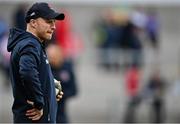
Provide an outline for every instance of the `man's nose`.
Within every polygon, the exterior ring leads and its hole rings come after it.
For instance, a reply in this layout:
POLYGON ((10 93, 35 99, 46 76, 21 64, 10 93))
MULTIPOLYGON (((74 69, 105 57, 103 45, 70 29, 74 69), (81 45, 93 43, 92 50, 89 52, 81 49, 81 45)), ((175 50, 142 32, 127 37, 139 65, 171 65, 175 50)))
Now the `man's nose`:
POLYGON ((52 29, 55 30, 56 28, 55 24, 54 26, 53 24, 52 29))
POLYGON ((53 22, 51 26, 51 29, 55 30, 56 28, 55 22, 53 22))

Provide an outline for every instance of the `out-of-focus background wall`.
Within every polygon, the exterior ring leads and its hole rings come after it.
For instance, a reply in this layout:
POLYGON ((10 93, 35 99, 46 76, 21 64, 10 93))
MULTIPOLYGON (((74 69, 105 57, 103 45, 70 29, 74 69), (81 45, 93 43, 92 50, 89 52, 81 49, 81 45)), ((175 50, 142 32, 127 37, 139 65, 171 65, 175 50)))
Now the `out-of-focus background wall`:
MULTIPOLYGON (((108 122, 112 123, 117 122, 180 122, 179 116, 180 110, 179 106, 180 88, 180 18, 179 14, 180 8, 180 2, 176 0, 170 2, 161 0, 157 1, 125 0, 120 1, 104 0, 95 1, 71 0, 48 0, 49 4, 58 11, 62 11, 66 13, 67 17, 65 22, 58 27, 64 27, 64 31, 58 28, 53 42, 57 42, 62 47, 63 55, 72 61, 76 82, 77 92, 75 96, 67 100, 66 104, 68 117, 69 122, 74 122, 78 123, 83 122, 108 122), (63 42, 57 40, 58 38, 62 40, 64 38, 62 34, 67 36, 63 42)), ((7 38, 9 28, 15 27, 24 27, 22 18, 29 5, 31 5, 36 1, 8 0, 1 0, 0 3, 0 60, 1 64, 0 77, 0 122, 12 122, 12 115, 11 108, 13 100, 12 93, 8 76, 8 67, 9 55, 6 51, 7 38)), ((63 72, 63 79, 71 78, 63 72)))

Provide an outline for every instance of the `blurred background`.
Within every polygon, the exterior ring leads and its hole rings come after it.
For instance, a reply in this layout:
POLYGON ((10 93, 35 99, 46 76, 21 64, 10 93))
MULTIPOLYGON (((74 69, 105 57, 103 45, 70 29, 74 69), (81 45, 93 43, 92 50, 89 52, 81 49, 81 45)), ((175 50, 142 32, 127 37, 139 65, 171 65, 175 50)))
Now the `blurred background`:
MULTIPOLYGON (((180 102, 180 37, 180 1, 176 0, 167 1, 159 0, 154 1, 150 0, 145 1, 141 0, 95 0, 46 0, 55 10, 66 13, 66 17, 64 21, 56 23, 56 29, 55 34, 47 50, 48 55, 51 62, 53 71, 57 79, 61 80, 62 86, 65 93, 65 97, 61 103, 63 107, 58 110, 62 118, 63 122, 76 123, 117 123, 142 122, 146 123, 150 122, 171 123, 180 122, 179 116, 180 112, 179 104, 180 102)), ((24 1, 22 0, 0 0, 0 100, 0 123, 12 123, 12 115, 11 108, 13 100, 8 71, 10 53, 7 52, 6 47, 9 29, 13 27, 17 27, 25 30, 24 15, 28 7, 37 1, 29 0, 24 1)))

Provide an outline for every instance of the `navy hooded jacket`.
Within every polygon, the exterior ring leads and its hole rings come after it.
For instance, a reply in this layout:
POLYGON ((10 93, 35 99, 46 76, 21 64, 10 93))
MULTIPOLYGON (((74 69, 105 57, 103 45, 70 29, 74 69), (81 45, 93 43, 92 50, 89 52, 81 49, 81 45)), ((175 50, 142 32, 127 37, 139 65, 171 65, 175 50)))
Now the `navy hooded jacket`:
POLYGON ((7 49, 11 53, 10 64, 10 72, 12 87, 13 91, 14 101, 12 109, 14 117, 14 121, 15 123, 20 122, 27 123, 32 122, 25 114, 28 109, 32 109, 32 106, 27 103, 27 99, 34 102, 34 107, 38 109, 44 108, 43 109, 43 115, 40 120, 34 122, 48 123, 46 122, 55 123, 56 121, 56 117, 57 105, 55 91, 54 80, 48 60, 45 52, 44 47, 40 41, 33 35, 32 34, 25 31, 18 29, 14 28, 10 30, 10 31, 7 49))

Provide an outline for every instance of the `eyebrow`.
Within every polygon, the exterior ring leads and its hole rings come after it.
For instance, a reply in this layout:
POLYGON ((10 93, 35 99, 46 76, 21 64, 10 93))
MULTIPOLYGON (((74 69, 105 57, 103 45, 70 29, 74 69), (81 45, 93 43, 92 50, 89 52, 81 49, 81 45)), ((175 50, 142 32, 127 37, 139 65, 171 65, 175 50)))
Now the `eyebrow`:
POLYGON ((55 19, 48 19, 42 18, 43 20, 48 21, 54 21, 55 23, 55 19))

